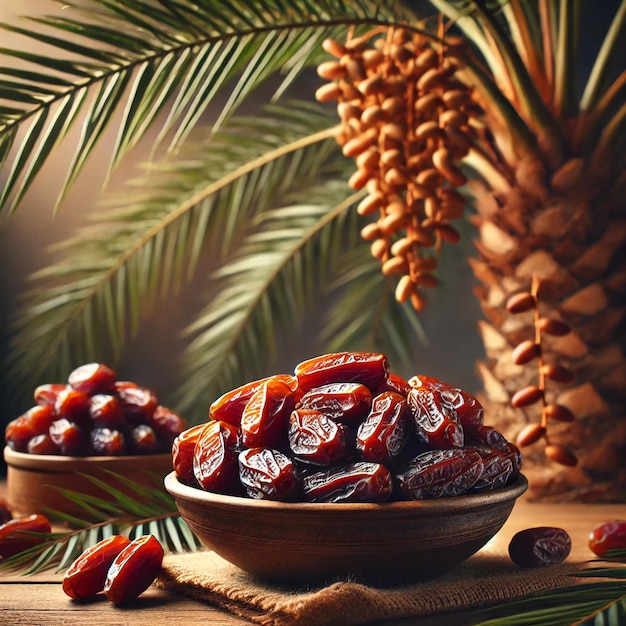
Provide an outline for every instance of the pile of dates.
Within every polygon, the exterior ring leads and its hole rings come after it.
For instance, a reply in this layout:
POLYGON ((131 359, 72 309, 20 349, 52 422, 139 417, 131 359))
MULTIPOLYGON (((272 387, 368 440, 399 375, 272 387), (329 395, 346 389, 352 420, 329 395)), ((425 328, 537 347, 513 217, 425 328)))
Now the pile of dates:
POLYGON ((296 366, 293 375, 281 374, 251 382, 222 395, 209 406, 209 421, 182 432, 174 441, 172 449, 174 471, 183 483, 212 492, 271 500, 342 503, 432 499, 499 489, 515 480, 521 468, 521 452, 497 430, 483 424, 484 409, 473 396, 445 382, 419 374, 407 380, 391 372, 385 354, 366 352, 339 352, 305 360, 296 366))
POLYGON ((118 380, 114 371, 104 364, 90 363, 76 368, 70 373, 66 384, 42 384, 34 390, 34 406, 8 424, 5 431, 6 444, 13 450, 32 454, 86 456, 111 456, 153 454, 169 452, 175 437, 188 426, 185 420, 172 410, 161 405, 154 392, 133 382, 118 380))

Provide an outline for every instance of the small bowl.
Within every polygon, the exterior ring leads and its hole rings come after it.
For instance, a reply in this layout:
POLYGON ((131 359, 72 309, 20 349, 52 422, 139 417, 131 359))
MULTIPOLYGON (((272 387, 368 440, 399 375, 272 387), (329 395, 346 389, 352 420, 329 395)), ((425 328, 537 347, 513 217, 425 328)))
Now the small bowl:
POLYGON ((501 528, 509 516, 517 499, 529 487, 526 478, 521 474, 514 483, 497 491, 431 500, 381 503, 347 503, 341 504, 287 503, 215 494, 184 485, 172 471, 164 480, 165 488, 174 498, 182 517, 204 545, 231 563, 260 578, 281 583, 303 584, 327 582, 347 576, 381 584, 409 583, 433 578, 461 563, 483 547, 501 528))
POLYGON ((4 450, 4 458, 7 464, 7 500, 14 516, 45 512, 49 509, 69 514, 79 514, 84 518, 84 513, 70 500, 61 495, 55 487, 95 496, 103 500, 113 501, 109 494, 90 481, 85 475, 97 478, 110 484, 117 489, 128 493, 128 489, 107 472, 112 472, 125 476, 141 486, 159 487, 161 481, 172 468, 172 458, 170 453, 149 455, 80 457, 56 455, 40 455, 17 452, 6 446, 4 450))

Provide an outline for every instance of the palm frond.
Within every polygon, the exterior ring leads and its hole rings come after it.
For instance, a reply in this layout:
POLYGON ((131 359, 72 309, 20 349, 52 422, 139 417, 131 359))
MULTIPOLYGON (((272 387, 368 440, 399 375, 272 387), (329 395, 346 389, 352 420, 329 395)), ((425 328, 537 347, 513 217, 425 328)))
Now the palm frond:
POLYGON ((302 175, 294 179, 284 195, 273 195, 273 207, 258 215, 233 256, 214 273, 213 297, 186 332, 191 341, 183 357, 183 373, 178 405, 184 408, 195 406, 204 414, 211 400, 224 391, 264 374, 275 353, 275 347, 289 341, 310 307, 320 304, 316 300, 332 272, 340 271, 344 234, 354 229, 344 223, 354 218, 354 212, 350 210, 360 194, 348 195, 349 190, 343 183, 319 185, 315 175, 308 185, 303 185, 302 175), (307 203, 299 201, 306 197, 307 203))
POLYGON ((14 347, 8 360, 11 384, 28 388, 38 380, 55 380, 65 376, 75 363, 96 359, 114 363, 128 337, 135 333, 141 320, 164 298, 176 293, 196 277, 209 274, 214 263, 218 265, 236 242, 242 225, 248 225, 256 213, 264 209, 272 196, 308 171, 324 175, 330 155, 340 154, 333 138, 333 120, 318 106, 292 103, 291 107, 270 107, 263 117, 237 119, 211 138, 210 143, 202 142, 182 152, 179 159, 151 165, 147 174, 129 184, 121 195, 109 200, 105 211, 96 215, 94 222, 57 248, 63 259, 34 275, 35 287, 16 317, 14 347), (199 273, 202 258, 210 267, 199 273))
POLYGON ((1 26, 27 40, 21 49, 0 48, 0 63, 25 65, 25 69, 0 68, 0 164, 4 161, 8 178, 0 196, 0 207, 9 213, 15 209, 55 147, 76 127, 81 127, 65 177, 59 193, 59 202, 80 173, 106 129, 122 113, 111 158, 111 167, 115 167, 132 146, 144 137, 147 129, 158 123, 158 141, 168 138, 170 150, 179 147, 209 108, 217 95, 226 94, 217 121, 221 125, 258 86, 274 73, 284 72, 281 93, 303 68, 320 60, 322 40, 342 28, 393 23, 399 10, 388 0, 384 3, 365 0, 348 4, 332 0, 315 3, 290 1, 288 11, 282 2, 268 1, 260 4, 249 0, 234 0, 227 7, 216 0, 155 2, 151 0, 91 0, 78 6, 70 3, 63 15, 31 20, 30 28, 7 25, 1 26), (10 156, 19 131, 25 135, 14 156, 10 156), (44 52, 26 52, 31 45, 45 48, 44 52))
POLYGON ((101 540, 116 534, 123 534, 133 538, 146 534, 153 534, 167 552, 184 552, 197 550, 201 544, 180 516, 174 501, 161 487, 148 487, 138 484, 124 476, 109 471, 110 476, 106 482, 84 474, 101 492, 100 496, 83 494, 64 489, 56 488, 60 496, 72 502, 77 512, 73 514, 52 510, 44 511, 52 519, 68 523, 73 529, 61 532, 41 533, 42 542, 0 562, 0 570, 20 571, 26 576, 54 568, 59 572, 65 570, 81 553, 101 540))

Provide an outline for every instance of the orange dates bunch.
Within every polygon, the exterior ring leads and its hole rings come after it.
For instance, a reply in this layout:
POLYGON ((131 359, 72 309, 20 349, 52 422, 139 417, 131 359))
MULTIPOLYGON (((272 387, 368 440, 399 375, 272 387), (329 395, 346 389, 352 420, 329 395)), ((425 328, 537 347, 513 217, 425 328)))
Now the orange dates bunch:
POLYGON ((172 447, 174 471, 183 483, 208 491, 260 499, 318 502, 369 502, 438 498, 501 488, 517 478, 522 463, 518 447, 507 441, 499 431, 483 424, 484 410, 475 397, 443 381, 419 374, 407 380, 390 371, 386 355, 368 352, 338 352, 301 361, 291 374, 280 374, 254 381, 225 393, 209 406, 209 422, 191 427, 176 438, 172 447))
POLYGON ((188 426, 186 421, 172 410, 160 404, 154 392, 133 382, 118 380, 114 371, 102 363, 88 363, 78 367, 69 374, 67 383, 49 383, 38 386, 34 392, 35 405, 8 424, 5 430, 5 438, 8 446, 15 451, 34 454, 84 456, 109 456, 151 454, 170 452, 174 437, 188 426))
POLYGON ((320 102, 337 101, 341 124, 336 138, 345 156, 355 159, 356 169, 348 184, 356 190, 366 188, 367 194, 357 207, 358 214, 375 218, 362 229, 361 236, 371 243, 371 252, 381 263, 384 275, 400 275, 395 294, 397 301, 410 301, 416 310, 424 309, 425 300, 421 289, 436 286, 437 251, 443 241, 458 242, 459 234, 451 222, 463 216, 466 199, 457 189, 468 181, 457 164, 467 155, 477 133, 476 120, 481 111, 472 97, 471 89, 458 78, 460 44, 454 39, 434 44, 432 38, 417 32, 396 28, 386 30, 376 29, 361 37, 351 37, 344 43, 326 39, 323 48, 336 59, 318 65, 318 75, 330 82, 317 89, 316 96, 320 102))
POLYGON ((546 396, 548 380, 558 383, 567 383, 573 380, 573 374, 571 370, 557 363, 548 363, 545 358, 542 343, 543 335, 564 336, 572 332, 568 324, 555 318, 541 316, 538 297, 539 283, 534 279, 531 291, 518 293, 510 297, 506 305, 509 312, 516 315, 533 312, 534 337, 523 341, 513 349, 512 360, 518 365, 524 365, 536 361, 538 373, 537 384, 529 385, 517 391, 511 399, 511 404, 517 408, 524 409, 541 403, 541 414, 539 422, 532 422, 523 427, 517 436, 516 442, 519 447, 525 447, 542 440, 545 444, 545 455, 554 462, 571 467, 577 465, 577 457, 573 450, 563 444, 552 441, 548 432, 549 422, 571 423, 576 419, 571 410, 562 404, 548 401, 546 396))

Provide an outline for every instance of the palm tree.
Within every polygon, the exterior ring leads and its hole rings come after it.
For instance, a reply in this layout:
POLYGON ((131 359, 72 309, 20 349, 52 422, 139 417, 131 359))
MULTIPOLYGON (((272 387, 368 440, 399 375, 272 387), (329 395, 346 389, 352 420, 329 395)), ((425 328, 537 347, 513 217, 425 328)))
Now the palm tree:
POLYGON ((152 157, 119 195, 105 197, 91 224, 60 246, 62 259, 38 273, 24 309, 16 317, 13 347, 5 367, 17 392, 63 377, 76 363, 92 360, 116 361, 148 315, 184 292, 194 294, 197 310, 183 332, 177 407, 199 422, 213 396, 271 368, 281 338, 312 326, 323 349, 373 349, 387 352, 397 364, 412 363, 425 289, 440 280, 450 243, 476 229, 478 254, 469 260, 480 285, 476 291, 485 318, 480 327, 487 357, 478 364, 490 417, 512 438, 537 412, 511 407, 512 395, 537 377, 537 368, 511 364, 513 348, 536 333, 533 315, 511 316, 505 302, 539 279, 541 315, 565 321, 573 332, 543 340, 542 359, 559 359, 575 376, 571 383, 546 387, 545 394, 577 415, 574 423, 550 425, 550 436, 575 450, 579 461, 575 468, 546 462, 539 446, 529 448, 527 470, 537 495, 594 499, 623 498, 626 481, 626 360, 624 354, 624 90, 626 74, 618 64, 619 44, 626 21, 626 1, 616 8, 583 87, 577 86, 585 22, 593 8, 581 0, 431 0, 427 2, 267 0, 85 0, 54 16, 3 27, 24 38, 21 47, 0 50, 0 163, 6 176, 0 206, 7 216, 16 210, 33 181, 61 143, 71 144, 73 155, 54 209, 58 208, 109 127, 116 127, 109 171, 115 172, 135 146, 148 142, 152 157), (360 116, 373 101, 397 94, 402 108, 393 111, 395 129, 383 129, 391 112, 365 123, 360 116), (396 150, 404 160, 391 176, 378 147, 396 150), (314 103, 311 75, 315 66, 324 79, 314 103), (413 108, 422 95, 431 98, 431 108, 413 108), (384 66, 375 87, 365 81, 384 66), (32 41, 45 45, 45 53, 30 51, 32 41), (436 79, 419 81, 429 68, 436 79))

